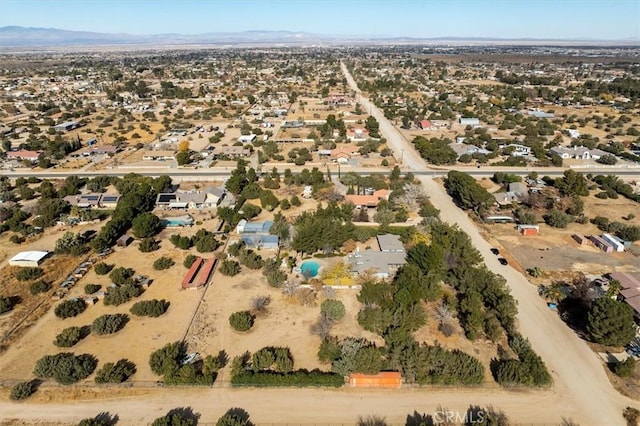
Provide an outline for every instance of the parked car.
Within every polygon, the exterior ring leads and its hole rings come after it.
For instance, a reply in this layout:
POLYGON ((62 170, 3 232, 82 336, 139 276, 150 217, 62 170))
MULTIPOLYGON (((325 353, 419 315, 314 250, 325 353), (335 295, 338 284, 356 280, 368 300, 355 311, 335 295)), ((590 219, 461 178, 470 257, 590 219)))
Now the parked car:
POLYGON ((508 261, 505 258, 501 257, 499 258, 498 259, 498 260, 501 265, 506 265, 504 266, 508 265, 508 261))
POLYGON ((495 255, 499 255, 500 253, 499 249, 497 248, 491 248, 490 251, 495 255))

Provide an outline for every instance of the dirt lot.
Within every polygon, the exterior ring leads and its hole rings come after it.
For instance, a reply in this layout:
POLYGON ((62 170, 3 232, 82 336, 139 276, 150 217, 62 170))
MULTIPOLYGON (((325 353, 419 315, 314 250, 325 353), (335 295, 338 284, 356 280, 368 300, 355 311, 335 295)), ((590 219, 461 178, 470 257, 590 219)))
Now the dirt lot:
MULTIPOLYGON (((202 291, 179 291, 179 284, 186 270, 182 265, 183 258, 190 252, 175 250, 168 241, 164 241, 160 250, 152 253, 141 253, 134 244, 126 248, 118 248, 107 258, 105 262, 135 269, 136 273, 149 276, 154 280, 152 285, 138 298, 117 307, 105 306, 101 300, 94 306, 89 306, 86 311, 76 317, 62 320, 54 316, 53 309, 49 310, 37 324, 29 330, 23 338, 7 350, 0 358, 1 379, 25 379, 32 376, 31 372, 35 361, 44 355, 60 352, 68 349, 57 348, 52 342, 57 334, 66 327, 89 325, 98 316, 108 313, 127 313, 133 303, 140 300, 165 299, 172 303, 166 314, 158 318, 131 317, 130 321, 123 330, 112 336, 89 336, 70 349, 77 353, 92 353, 99 359, 101 365, 107 362, 114 362, 121 358, 127 358, 136 364, 138 371, 134 377, 133 381, 151 381, 159 379, 151 371, 148 365, 149 353, 171 341, 179 340, 184 336, 198 301, 202 294, 202 291), (177 264, 165 271, 160 272, 152 269, 152 262, 162 255, 172 257, 177 264)), ((100 284, 105 288, 109 283, 108 276, 97 276, 92 270, 78 282, 69 297, 83 295, 83 287, 90 282, 100 284)))

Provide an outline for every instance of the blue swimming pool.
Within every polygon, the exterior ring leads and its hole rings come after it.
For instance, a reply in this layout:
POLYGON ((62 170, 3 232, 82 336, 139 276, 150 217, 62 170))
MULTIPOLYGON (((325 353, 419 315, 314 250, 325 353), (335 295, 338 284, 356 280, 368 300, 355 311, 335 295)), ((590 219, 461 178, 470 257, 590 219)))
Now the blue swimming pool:
POLYGON ((161 222, 163 226, 168 227, 184 227, 193 225, 194 222, 192 217, 186 216, 180 216, 182 217, 178 217, 163 219, 161 222))
POLYGON ((319 263, 315 261, 306 261, 301 264, 300 269, 300 270, 304 277, 312 278, 318 275, 318 271, 320 267, 319 263))

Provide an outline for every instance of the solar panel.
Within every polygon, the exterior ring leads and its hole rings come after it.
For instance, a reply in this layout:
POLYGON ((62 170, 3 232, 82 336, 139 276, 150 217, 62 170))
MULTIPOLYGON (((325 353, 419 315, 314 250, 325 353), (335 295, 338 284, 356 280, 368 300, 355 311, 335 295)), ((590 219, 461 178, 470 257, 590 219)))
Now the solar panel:
POLYGON ((160 194, 158 198, 158 202, 161 202, 166 203, 172 201, 176 199, 176 195, 174 194, 160 194))
POLYGON ((118 196, 103 196, 103 201, 106 202, 113 202, 118 200, 118 196))

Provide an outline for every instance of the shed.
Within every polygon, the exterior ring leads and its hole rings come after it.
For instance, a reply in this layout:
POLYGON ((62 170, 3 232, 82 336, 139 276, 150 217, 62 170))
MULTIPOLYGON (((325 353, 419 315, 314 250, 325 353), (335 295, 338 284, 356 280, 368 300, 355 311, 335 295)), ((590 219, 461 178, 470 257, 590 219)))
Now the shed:
POLYGON ((116 244, 117 246, 122 247, 127 247, 132 241, 133 243, 133 239, 131 236, 127 235, 124 235, 117 239, 116 244))
POLYGON ((524 236, 538 235, 539 231, 539 226, 535 225, 517 225, 517 229, 520 234, 524 236))
POLYGON ((590 239, 594 244, 595 245, 606 253, 610 253, 614 250, 612 246, 607 242, 600 237, 595 235, 591 235, 590 239))
POLYGON ((611 245, 616 252, 624 252, 625 247, 623 243, 618 239, 612 235, 607 233, 606 233, 602 235, 602 239, 611 245))
POLYGON ((38 267, 42 262, 50 253, 46 251, 25 251, 19 253, 12 257, 9 261, 9 265, 13 266, 24 267, 38 267))
POLYGON ((579 245, 586 245, 588 241, 588 239, 582 235, 580 234, 573 234, 572 237, 579 245))
POLYGON ((402 378, 400 372, 382 372, 373 375, 357 373, 351 373, 349 376, 349 383, 350 387, 388 388, 400 388, 402 383, 402 378))

